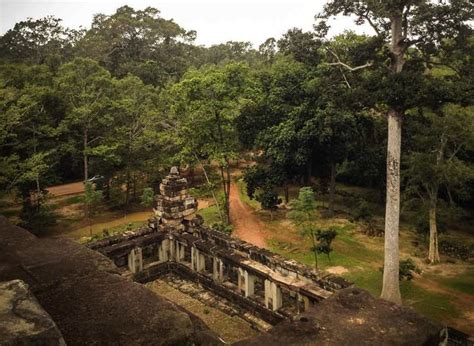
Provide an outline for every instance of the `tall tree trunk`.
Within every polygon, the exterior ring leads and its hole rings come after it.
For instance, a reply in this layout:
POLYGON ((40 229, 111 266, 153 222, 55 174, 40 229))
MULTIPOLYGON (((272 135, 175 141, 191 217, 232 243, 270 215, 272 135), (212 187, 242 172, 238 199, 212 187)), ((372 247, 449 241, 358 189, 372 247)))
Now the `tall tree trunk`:
POLYGON ((315 261, 315 268, 317 271, 318 267, 318 261, 316 247, 316 243, 315 236, 313 231, 311 231, 311 236, 313 247, 312 251, 313 250, 315 261))
POLYGON ((285 198, 285 204, 288 204, 289 202, 289 187, 287 182, 285 182, 284 190, 285 198))
POLYGON ((125 215, 127 214, 128 210, 129 203, 130 197, 131 176, 129 169, 127 169, 126 176, 126 189, 125 208, 125 215))
POLYGON ((383 285, 381 297, 394 303, 401 304, 401 296, 399 286, 399 222, 400 200, 400 160, 401 138, 401 118, 399 114, 393 110, 390 110, 388 116, 388 138, 387 161, 387 184, 386 201, 385 224, 384 255, 384 262, 383 285))
POLYGON ((132 183, 133 181, 132 187, 132 191, 133 201, 137 201, 137 176, 138 175, 134 174, 132 176, 132 183))
POLYGON ((438 263, 440 260, 438 246, 438 238, 436 213, 437 211, 437 188, 431 195, 430 193, 429 223, 430 235, 428 260, 431 264, 438 263))
POLYGON ((228 190, 228 186, 227 181, 225 174, 224 166, 220 165, 221 180, 222 184, 224 193, 224 203, 225 221, 228 226, 231 222, 230 221, 230 186, 228 190))
MULTIPOLYGON (((41 192, 40 185, 39 177, 39 173, 38 172, 35 176, 36 188, 36 205, 38 209, 40 205, 40 196, 41 192)), ((37 153, 36 131, 36 127, 34 124, 33 126, 33 147, 34 155, 38 154, 37 153)))
POLYGON ((227 164, 226 170, 227 174, 227 179, 226 183, 227 187, 227 199, 226 201, 227 205, 226 209, 227 217, 227 223, 230 224, 230 187, 231 181, 230 166, 228 161, 227 164))
MULTIPOLYGON (((387 156, 387 175, 385 224, 383 285, 381 298, 401 305, 401 297, 399 285, 399 225, 400 203, 400 161, 402 113, 394 109, 390 109, 388 113, 388 133, 387 156)), ((403 34, 403 8, 392 15, 391 22, 391 42, 390 46, 391 58, 391 67, 392 73, 400 73, 403 69, 406 46, 403 34)))
MULTIPOLYGON (((224 190, 225 200, 225 206, 226 222, 228 225, 231 223, 230 218, 230 169, 229 160, 224 153, 224 158, 226 165, 227 179, 225 178, 223 165, 220 166, 221 170, 221 176, 224 190)), ((215 111, 215 117, 217 125, 218 132, 220 143, 224 147, 224 138, 221 123, 221 118, 219 113, 215 111)))
POLYGON ((334 199, 335 193, 336 173, 336 167, 335 163, 331 161, 330 166, 331 171, 330 174, 330 182, 329 201, 329 207, 328 205, 329 211, 329 216, 333 218, 334 212, 334 199))
MULTIPOLYGON (((211 188, 211 193, 218 209, 219 216, 222 222, 224 222, 219 202, 216 197, 213 188, 211 188)), ((196 159, 200 164, 203 170, 203 172, 205 176, 206 181, 209 187, 211 187, 211 183, 208 176, 205 168, 203 163, 201 162, 196 154, 194 154, 194 155, 196 159)))
POLYGON ((85 128, 83 134, 83 154, 84 174, 84 181, 87 181, 88 179, 88 153, 87 155, 88 147, 88 130, 89 129, 85 128))

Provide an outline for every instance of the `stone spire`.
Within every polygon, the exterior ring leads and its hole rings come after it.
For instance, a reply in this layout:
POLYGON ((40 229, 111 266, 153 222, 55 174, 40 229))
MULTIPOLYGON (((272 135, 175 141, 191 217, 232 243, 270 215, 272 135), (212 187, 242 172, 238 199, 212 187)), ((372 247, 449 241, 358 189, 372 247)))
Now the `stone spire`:
POLYGON ((160 219, 163 224, 178 228, 183 228, 182 222, 185 217, 194 213, 197 209, 197 202, 195 198, 188 195, 187 190, 187 179, 180 177, 179 172, 177 167, 172 167, 169 174, 162 181, 160 185, 160 194, 156 196, 157 205, 155 210, 155 215, 160 219))

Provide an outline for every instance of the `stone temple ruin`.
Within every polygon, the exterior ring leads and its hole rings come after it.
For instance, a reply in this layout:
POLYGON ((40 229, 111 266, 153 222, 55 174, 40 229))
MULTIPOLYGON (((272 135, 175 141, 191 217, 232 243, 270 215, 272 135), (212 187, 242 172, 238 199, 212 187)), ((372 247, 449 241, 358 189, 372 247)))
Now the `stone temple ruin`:
POLYGON ((89 247, 112 259, 118 267, 128 268, 136 281, 143 283, 148 282, 168 273, 172 273, 200 284, 214 293, 240 305, 270 324, 274 324, 308 310, 319 302, 331 296, 335 291, 352 285, 342 278, 316 272, 311 268, 294 261, 285 259, 273 253, 204 226, 201 216, 190 217, 197 211, 197 201, 188 195, 186 179, 180 177, 176 168, 172 168, 169 175, 160 183, 160 193, 156 198, 155 218, 151 219, 148 226, 138 230, 131 235, 113 237, 92 243, 89 247))
POLYGON ((235 345, 435 345, 444 344, 446 340, 446 329, 407 308, 375 298, 341 278, 315 271, 310 268, 204 226, 202 218, 194 215, 198 204, 187 192, 185 179, 181 178, 174 168, 160 186, 160 193, 156 198, 156 217, 149 220, 148 226, 129 233, 97 241, 84 246, 65 238, 40 239, 23 229, 9 223, 4 217, 0 216, 0 345, 83 345, 88 344, 163 345, 220 345, 225 343, 196 316, 140 284, 168 275, 173 275, 201 285, 206 291, 220 297, 274 327, 260 335, 239 341, 235 345))

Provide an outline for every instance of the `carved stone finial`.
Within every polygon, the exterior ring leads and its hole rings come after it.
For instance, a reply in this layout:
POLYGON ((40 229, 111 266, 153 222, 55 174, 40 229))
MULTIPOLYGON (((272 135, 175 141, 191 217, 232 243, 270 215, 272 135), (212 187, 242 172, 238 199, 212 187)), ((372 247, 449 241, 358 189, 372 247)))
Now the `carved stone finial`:
POLYGON ((197 200, 187 193, 187 182, 185 178, 180 177, 179 172, 177 167, 172 167, 168 176, 165 177, 160 185, 160 194, 156 196, 156 203, 155 214, 159 219, 161 223, 178 229, 183 227, 182 222, 184 218, 189 216, 197 210, 197 200))

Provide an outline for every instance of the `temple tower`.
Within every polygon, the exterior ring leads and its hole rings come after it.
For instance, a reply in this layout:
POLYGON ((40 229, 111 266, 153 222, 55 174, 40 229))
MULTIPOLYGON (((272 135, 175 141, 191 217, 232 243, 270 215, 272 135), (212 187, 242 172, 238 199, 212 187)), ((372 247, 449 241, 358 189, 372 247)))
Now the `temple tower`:
POLYGON ((172 167, 169 174, 162 181, 160 185, 160 194, 156 196, 157 207, 154 211, 161 224, 179 229, 184 229, 182 222, 185 217, 194 213, 197 209, 197 202, 195 198, 187 194, 187 180, 179 175, 178 167, 172 167))

